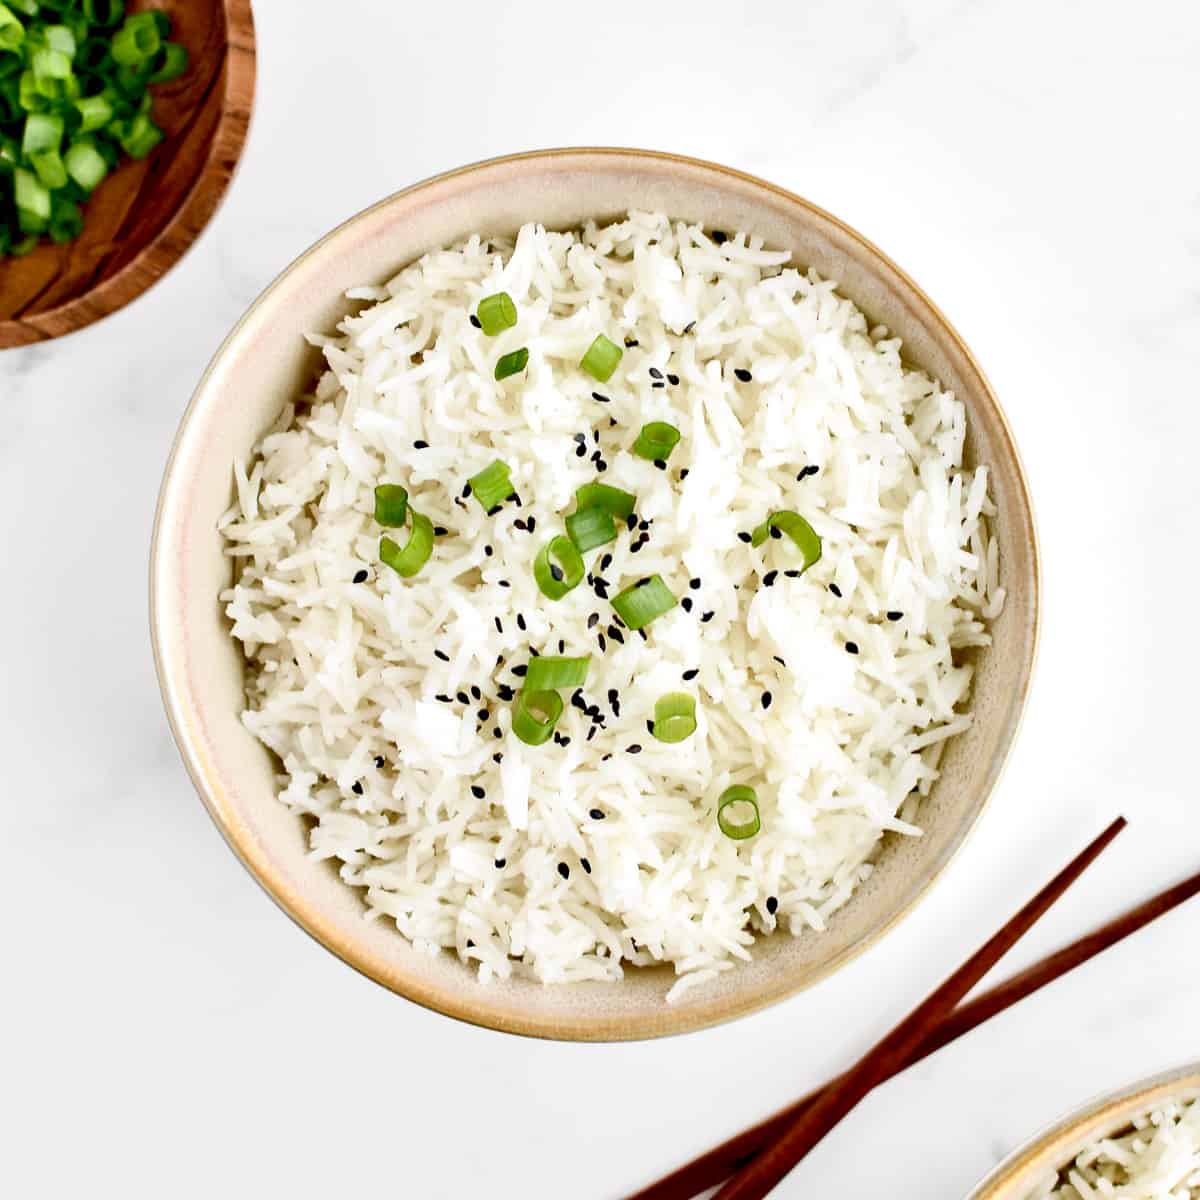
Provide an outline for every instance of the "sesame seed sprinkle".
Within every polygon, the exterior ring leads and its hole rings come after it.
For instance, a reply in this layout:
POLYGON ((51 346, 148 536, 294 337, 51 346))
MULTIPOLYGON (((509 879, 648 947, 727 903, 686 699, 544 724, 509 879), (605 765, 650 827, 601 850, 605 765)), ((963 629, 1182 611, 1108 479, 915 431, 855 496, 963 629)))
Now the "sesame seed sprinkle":
POLYGON ((690 681, 696 678, 699 673, 699 668, 692 668, 684 671, 682 674, 682 679, 686 681, 690 681))
POLYGON ((752 381, 752 375, 750 371, 744 368, 736 368, 734 372, 735 375, 738 380, 743 383, 748 383, 752 381))
POLYGON ((904 614, 900 611, 896 610, 889 610, 886 614, 888 620, 893 622, 901 620, 904 614))
POLYGON ((564 862, 560 862, 557 867, 558 873, 564 880, 568 879, 570 873, 569 866, 564 862))
POLYGON ((429 443, 423 440, 417 439, 413 444, 414 449, 421 450, 428 448, 429 443))
POLYGON ((351 790, 357 795, 362 796, 364 790, 361 781, 356 781, 352 786, 351 790))
POLYGON ((829 583, 829 590, 836 598, 842 598, 843 594, 841 590, 836 583, 829 583))
POLYGON ((358 584, 365 582, 368 578, 368 571, 364 569, 360 569, 353 577, 353 583, 358 584))
POLYGON ((761 694, 760 701, 764 710, 770 708, 773 698, 772 694, 768 689, 761 694))
POLYGON ((482 799, 486 797, 485 789, 479 785, 471 785, 471 794, 477 799, 482 799))
POLYGON ((845 650, 849 653, 855 655, 859 654, 859 648, 856 642, 850 641, 845 642, 845 650))

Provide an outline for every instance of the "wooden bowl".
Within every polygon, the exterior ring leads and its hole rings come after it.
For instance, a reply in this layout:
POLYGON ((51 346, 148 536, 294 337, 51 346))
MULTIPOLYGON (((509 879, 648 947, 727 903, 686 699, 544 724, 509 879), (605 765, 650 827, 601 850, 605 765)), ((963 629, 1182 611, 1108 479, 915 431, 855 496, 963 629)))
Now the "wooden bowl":
POLYGON ((424 1005, 478 1024, 543 1037, 588 1040, 630 1039, 698 1029, 777 1001, 847 963, 906 913, 942 871, 978 818, 1015 736, 1031 678, 1038 629, 1039 561, 1029 496, 1016 448, 1001 409, 974 359, 946 320, 908 277, 857 233, 793 194, 730 169, 666 154, 621 150, 559 150, 500 159, 452 172, 395 195, 347 222, 298 259, 253 305, 211 362, 183 419, 161 491, 152 555, 152 627, 160 682, 172 727, 195 785, 232 848, 280 906, 326 947, 374 980, 424 1005), (944 774, 924 808, 925 837, 887 840, 871 877, 819 936, 762 938, 754 948, 754 958, 667 1007, 663 999, 674 978, 669 969, 631 969, 622 983, 544 987, 524 979, 482 986, 456 958, 419 955, 392 927, 364 920, 362 902, 328 864, 308 860, 302 822, 277 801, 272 758, 242 727, 243 661, 216 598, 231 576, 216 522, 232 500, 232 463, 248 453, 288 400, 310 383, 319 357, 303 341, 305 331, 328 331, 348 308, 342 293, 352 285, 384 280, 422 253, 470 234, 511 233, 531 219, 562 229, 632 208, 661 211, 723 229, 751 229, 832 279, 871 317, 902 335, 910 360, 932 372, 965 402, 968 412, 968 457, 991 465, 1006 608, 993 627, 993 646, 978 655, 973 727, 951 744, 943 760, 944 774))
POLYGON ((1069 1164, 1087 1145, 1127 1129, 1137 1117, 1164 1103, 1200 1096, 1200 1063, 1192 1063, 1091 1102, 1034 1138, 1004 1161, 970 1195, 966 1200, 1024 1200, 1040 1178, 1069 1164))
POLYGON ((177 80, 152 88, 154 118, 168 136, 144 161, 125 160, 96 190, 85 207, 85 227, 79 239, 60 247, 45 239, 28 257, 4 259, 0 271, 0 349, 28 344, 72 332, 113 313, 147 290, 183 256, 214 214, 230 182, 246 138, 254 94, 255 39, 250 0, 135 0, 128 9, 159 8, 172 20, 172 39, 186 46, 190 56, 189 69, 177 80))

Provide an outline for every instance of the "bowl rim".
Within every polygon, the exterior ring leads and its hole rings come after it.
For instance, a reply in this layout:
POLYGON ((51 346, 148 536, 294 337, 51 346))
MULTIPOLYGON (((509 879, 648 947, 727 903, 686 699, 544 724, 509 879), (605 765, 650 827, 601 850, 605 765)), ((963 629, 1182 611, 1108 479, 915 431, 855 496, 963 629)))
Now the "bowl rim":
POLYGON ((198 796, 230 849, 277 906, 316 942, 371 981, 427 1009, 482 1028, 539 1039, 602 1042, 642 1040, 693 1032, 751 1014, 818 984, 875 945, 922 902, 962 850, 990 804, 1024 722, 1040 649, 1042 614, 1042 560, 1036 518, 1027 475, 1007 416, 987 376, 959 333, 942 312, 906 272, 863 235, 826 210, 787 189, 738 169, 671 152, 633 148, 580 146, 525 151, 480 160, 426 178, 385 197, 340 222, 279 272, 254 300, 216 350, 199 379, 181 419, 164 470, 152 530, 149 567, 149 622, 155 668, 170 730, 198 796), (184 703, 170 671, 164 646, 162 591, 164 515, 175 489, 175 467, 190 426, 220 364, 283 282, 356 224, 403 200, 471 174, 506 166, 547 164, 574 157, 623 159, 713 173, 764 192, 831 225, 897 277, 925 305, 941 336, 963 357, 995 413, 1000 438, 1013 465, 1027 525, 1031 563, 1027 661, 1008 730, 984 794, 945 855, 900 904, 864 936, 803 977, 716 1004, 668 1008, 658 1020, 526 1014, 515 1017, 488 1004, 485 988, 468 998, 390 977, 379 959, 336 935, 319 913, 272 871, 251 856, 247 838, 224 821, 213 801, 206 760, 191 739, 184 703))
POLYGON ((1081 1142, 1120 1128, 1143 1112, 1159 1104, 1193 1093, 1200 1096, 1200 1060, 1159 1073, 1093 1098, 1034 1135, 1006 1158, 967 1196, 965 1200, 1025 1200, 1024 1194, 1012 1190, 1020 1183, 1023 1187, 1034 1173, 1060 1169, 1076 1152, 1071 1149, 1081 1142))
POLYGON ((221 88, 221 111, 199 171, 160 232, 117 272, 70 299, 51 307, 0 319, 0 350, 48 341, 81 330, 121 310, 153 287, 186 255, 220 208, 239 168, 252 119, 257 69, 256 36, 251 0, 219 0, 226 21, 226 51, 221 88))

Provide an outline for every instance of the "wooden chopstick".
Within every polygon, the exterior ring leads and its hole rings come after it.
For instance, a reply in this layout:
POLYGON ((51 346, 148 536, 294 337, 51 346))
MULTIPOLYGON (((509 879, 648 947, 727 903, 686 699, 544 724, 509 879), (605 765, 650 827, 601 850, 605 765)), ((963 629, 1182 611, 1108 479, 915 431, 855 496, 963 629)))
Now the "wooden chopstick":
MULTIPOLYGON (((942 1024, 938 1025, 901 1068, 905 1069, 1075 969, 1200 893, 1200 872, 1144 901, 1113 920, 1037 962, 974 999, 959 1006, 942 1024)), ((688 1200, 721 1183, 755 1157, 766 1144, 778 1139, 823 1089, 818 1089, 759 1123, 739 1133, 634 1194, 627 1200, 688 1200)))
POLYGON ((712 1200, 762 1200, 803 1157, 878 1084, 895 1074, 977 983, 1044 914, 1125 827, 1125 818, 1119 817, 912 1012, 860 1059, 858 1063, 822 1092, 762 1151, 719 1189, 712 1200))

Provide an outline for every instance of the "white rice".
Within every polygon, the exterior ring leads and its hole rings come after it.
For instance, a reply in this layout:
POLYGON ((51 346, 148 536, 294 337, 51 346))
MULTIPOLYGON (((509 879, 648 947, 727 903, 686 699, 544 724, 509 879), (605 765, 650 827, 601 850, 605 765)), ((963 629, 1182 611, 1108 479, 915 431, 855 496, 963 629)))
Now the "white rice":
POLYGON ((742 233, 719 244, 699 227, 637 212, 617 224, 561 234, 528 224, 512 242, 479 239, 427 255, 383 286, 353 290, 368 306, 320 338, 329 369, 236 471, 237 502, 221 523, 239 578, 221 598, 249 663, 246 726, 280 757, 280 800, 310 821, 311 854, 338 861, 341 877, 419 949, 450 949, 487 979, 522 973, 546 982, 621 979, 623 963, 675 965, 674 998, 746 958, 759 931, 818 932, 871 870, 870 860, 885 832, 919 837, 920 799, 932 785, 946 740, 969 727, 970 666, 960 652, 989 643, 986 623, 1003 605, 986 467, 963 470, 964 406, 925 375, 901 365, 900 344, 824 281, 742 233), (633 492, 650 539, 636 552, 637 531, 586 556, 613 593, 659 571, 683 604, 621 644, 607 632, 615 614, 586 582, 555 604, 540 595, 530 569, 537 550, 561 528, 577 487, 597 478, 596 450, 608 466, 602 480, 633 492), (510 705, 495 698, 533 649, 554 654, 592 655, 583 706, 598 705, 603 727, 570 704, 557 728, 570 742, 527 748, 510 733, 510 705), (414 508, 447 530, 420 576, 406 581, 379 564, 372 489, 381 481, 404 484, 414 508), (804 575, 786 539, 752 548, 738 538, 779 508, 802 512, 823 539, 823 559, 804 575), (659 744, 646 730, 656 697, 680 689, 697 697, 699 730, 682 745, 659 744), (740 843, 726 839, 715 824, 715 798, 735 781, 758 789, 762 832, 740 843), (499 457, 509 464, 522 502, 490 517, 461 493, 466 479, 499 457), (668 419, 684 433, 664 472, 628 452, 642 423, 668 419), (609 383, 599 386, 577 364, 598 331, 631 344, 609 383), (517 302, 519 325, 489 339, 469 323, 480 298, 503 289, 517 302), (528 346, 529 370, 500 384, 492 379, 497 356, 528 346))
POLYGON ((1200 1200, 1200 1101, 1193 1099, 1166 1104, 1137 1119, 1126 1132, 1090 1144, 1068 1165, 1044 1178, 1028 1195, 1027 1200, 1200 1200))

